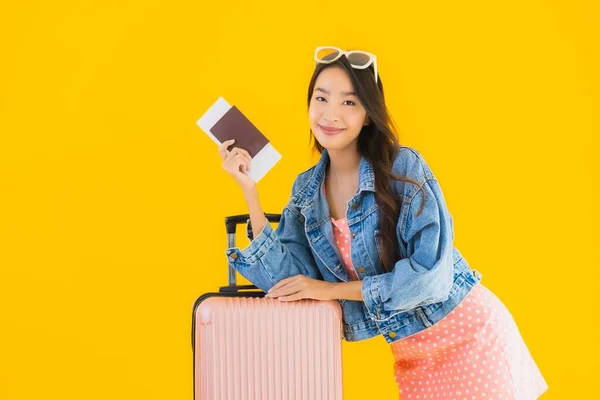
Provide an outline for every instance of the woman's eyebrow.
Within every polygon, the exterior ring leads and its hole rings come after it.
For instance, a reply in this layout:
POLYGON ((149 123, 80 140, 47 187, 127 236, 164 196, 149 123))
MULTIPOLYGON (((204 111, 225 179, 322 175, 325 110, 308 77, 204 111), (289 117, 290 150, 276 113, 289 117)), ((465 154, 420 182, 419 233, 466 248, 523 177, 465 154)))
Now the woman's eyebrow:
MULTIPOLYGON (((354 92, 342 92, 340 93, 344 96, 356 96, 356 93, 354 92)), ((329 95, 330 93, 330 92, 322 88, 318 87, 314 90, 319 91, 320 91, 324 93, 329 95)))

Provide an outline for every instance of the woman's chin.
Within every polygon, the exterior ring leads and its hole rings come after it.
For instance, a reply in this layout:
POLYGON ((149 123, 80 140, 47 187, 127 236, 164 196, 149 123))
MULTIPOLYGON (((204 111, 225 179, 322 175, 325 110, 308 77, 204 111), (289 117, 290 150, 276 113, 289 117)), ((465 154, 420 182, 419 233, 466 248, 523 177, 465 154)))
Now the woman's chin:
POLYGON ((346 150, 348 149, 350 144, 346 141, 332 142, 334 141, 326 141, 322 142, 319 142, 324 149, 326 149, 329 153, 341 151, 346 150))
POLYGON ((334 151, 342 150, 347 148, 352 141, 348 139, 346 130, 340 134, 332 135, 327 135, 321 132, 314 134, 316 141, 324 148, 329 152, 334 151))
POLYGON ((334 150, 336 150, 343 147, 343 145, 339 142, 330 138, 326 138, 320 139, 322 138, 317 138, 318 143, 325 149, 329 151, 334 150))

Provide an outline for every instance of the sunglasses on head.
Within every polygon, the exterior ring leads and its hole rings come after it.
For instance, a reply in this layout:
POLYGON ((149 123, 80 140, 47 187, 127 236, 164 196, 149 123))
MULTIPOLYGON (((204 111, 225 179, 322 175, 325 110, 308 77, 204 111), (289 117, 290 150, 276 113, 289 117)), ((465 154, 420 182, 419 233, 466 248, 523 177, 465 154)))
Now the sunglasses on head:
POLYGON ((358 50, 345 51, 339 48, 331 46, 320 46, 316 48, 314 57, 316 62, 327 64, 332 63, 339 59, 343 55, 345 55, 351 66, 356 69, 367 69, 372 63, 374 66, 374 71, 375 83, 377 83, 377 68, 376 57, 374 54, 358 50))

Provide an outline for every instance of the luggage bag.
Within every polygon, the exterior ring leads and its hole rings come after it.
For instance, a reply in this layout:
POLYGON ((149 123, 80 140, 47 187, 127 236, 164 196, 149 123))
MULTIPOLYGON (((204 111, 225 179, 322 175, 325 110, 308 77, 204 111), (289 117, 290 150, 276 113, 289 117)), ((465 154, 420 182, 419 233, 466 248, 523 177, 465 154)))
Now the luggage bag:
MULTIPOLYGON (((309 299, 287 302, 264 297, 265 293, 252 285, 238 286, 236 282, 236 271, 229 265, 229 285, 221 288, 216 292, 203 294, 194 303, 192 317, 192 342, 194 385, 194 400, 342 400, 341 308, 338 300, 320 301, 309 299)), ((225 217, 228 247, 234 247, 237 225, 247 223, 249 214, 225 217)), ((265 214, 269 222, 279 222, 281 214, 265 214)))

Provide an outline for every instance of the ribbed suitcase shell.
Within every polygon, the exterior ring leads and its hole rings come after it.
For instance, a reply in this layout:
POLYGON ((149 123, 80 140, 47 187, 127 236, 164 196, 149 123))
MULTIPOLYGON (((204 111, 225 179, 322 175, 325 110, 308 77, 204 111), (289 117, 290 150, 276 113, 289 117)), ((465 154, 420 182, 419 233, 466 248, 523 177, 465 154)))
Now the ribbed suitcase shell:
POLYGON ((262 297, 262 292, 229 294, 215 293, 200 297, 194 306, 192 341, 194 357, 194 399, 201 400, 342 400, 341 307, 337 301, 304 300, 287 302, 262 297))

